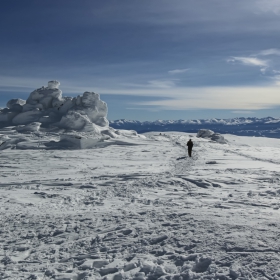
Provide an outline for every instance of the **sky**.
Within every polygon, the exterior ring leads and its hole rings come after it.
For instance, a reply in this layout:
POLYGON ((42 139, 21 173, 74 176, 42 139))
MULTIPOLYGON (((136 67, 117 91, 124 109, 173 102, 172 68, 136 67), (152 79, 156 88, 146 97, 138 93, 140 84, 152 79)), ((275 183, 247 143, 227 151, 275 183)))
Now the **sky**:
POLYGON ((5 107, 8 100, 14 98, 26 99, 31 91, 44 85, 50 80, 60 80, 63 96, 75 96, 86 91, 96 91, 108 105, 109 111, 108 116, 109 120, 122 119, 140 120, 173 119, 190 119, 280 116, 280 0, 132 0, 66 0, 24 0, 2 0, 0 12, 0 107, 5 107))

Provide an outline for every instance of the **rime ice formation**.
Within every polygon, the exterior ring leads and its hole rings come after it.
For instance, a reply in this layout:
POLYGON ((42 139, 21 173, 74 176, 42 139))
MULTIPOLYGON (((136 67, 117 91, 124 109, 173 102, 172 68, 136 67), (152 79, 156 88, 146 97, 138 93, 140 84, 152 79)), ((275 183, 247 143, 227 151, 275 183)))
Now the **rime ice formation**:
POLYGON ((214 133, 214 131, 206 129, 200 129, 197 134, 197 137, 206 138, 210 138, 214 133))
POLYGON ((200 129, 197 134, 197 137, 202 138, 210 139, 211 140, 222 144, 226 144, 227 142, 223 136, 218 133, 214 133, 212 130, 204 129, 200 129))
POLYGON ((117 130, 109 126, 107 118, 108 109, 106 103, 101 100, 99 94, 92 92, 84 92, 83 95, 75 97, 63 97, 62 92, 59 88, 60 83, 55 80, 48 82, 48 87, 42 87, 31 92, 26 101, 21 99, 12 99, 7 102, 7 108, 0 109, 0 127, 3 127, 0 131, 0 150, 7 149, 40 149, 44 148, 53 149, 80 149, 102 147, 113 144, 122 145, 131 138, 145 138, 134 131, 122 130, 117 130), (48 134, 52 133, 50 138, 48 134), (118 138, 124 138, 120 141, 118 138))
MULTIPOLYGON (((74 98, 70 97, 63 97, 62 92, 59 88, 60 82, 53 80, 55 81, 49 81, 47 87, 42 87, 31 92, 27 100, 13 99, 7 102, 7 108, 0 110, 0 126, 16 125, 27 126, 34 122, 41 123, 41 126, 46 128, 51 127, 56 127, 60 129, 82 131, 87 132, 100 133, 100 129, 98 127, 104 128, 109 127, 109 123, 107 119, 107 104, 101 100, 99 94, 92 92, 85 92, 81 97, 80 95, 74 98)), ((20 128, 24 131, 24 126, 20 128)))

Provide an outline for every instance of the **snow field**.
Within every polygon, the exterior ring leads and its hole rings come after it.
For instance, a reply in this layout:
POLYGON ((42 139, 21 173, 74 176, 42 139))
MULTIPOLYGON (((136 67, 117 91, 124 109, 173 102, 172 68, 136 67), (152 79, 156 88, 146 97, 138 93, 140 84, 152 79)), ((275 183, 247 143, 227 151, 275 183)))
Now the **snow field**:
POLYGON ((0 279, 132 279, 136 280, 145 279, 280 279, 279 258, 279 228, 280 164, 278 156, 280 140, 272 139, 266 147, 264 139, 240 137, 226 135, 227 144, 214 143, 208 139, 197 138, 192 134, 170 132, 166 133, 145 133, 146 139, 136 138, 119 145, 111 145, 102 149, 80 150, 46 150, 41 147, 36 150, 2 150, 0 160, 1 173, 0 188, 0 279), (194 141, 193 158, 187 158, 186 144, 190 136, 194 141))

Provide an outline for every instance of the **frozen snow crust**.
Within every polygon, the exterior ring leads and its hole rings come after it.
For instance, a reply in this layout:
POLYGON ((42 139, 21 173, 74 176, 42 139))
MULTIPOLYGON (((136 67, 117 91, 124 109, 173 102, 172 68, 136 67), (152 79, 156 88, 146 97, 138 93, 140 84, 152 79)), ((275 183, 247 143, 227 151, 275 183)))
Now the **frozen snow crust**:
POLYGON ((110 127, 107 118, 108 109, 106 103, 101 100, 99 94, 92 92, 84 92, 83 95, 75 97, 63 97, 62 92, 59 88, 60 83, 55 80, 48 82, 48 87, 42 87, 31 92, 27 100, 17 99, 12 99, 7 102, 7 108, 0 109, 0 127, 5 128, 10 131, 9 134, 2 143, 0 149, 12 148, 16 146, 19 148, 32 148, 31 138, 23 134, 28 134, 32 133, 43 140, 37 145, 37 149, 46 146, 49 148, 92 148, 98 146, 106 146, 105 141, 116 138, 123 137, 141 137, 134 131, 117 130, 110 127), (60 139, 52 140, 48 144, 45 136, 52 134, 55 138, 60 137, 60 139))
MULTIPOLYGON (((0 279, 19 280, 23 279, 62 280, 205 280, 251 280, 280 279, 280 245, 279 241, 280 183, 280 140, 261 137, 241 137, 226 135, 228 143, 222 145, 207 138, 198 138, 193 134, 169 132, 145 133, 146 139, 141 139, 130 133, 130 145, 109 146, 105 149, 61 150, 30 150, 8 149, 1 151, 0 164, 0 279), (187 157, 186 143, 191 137, 194 143, 192 158, 187 157)), ((8 129, 1 131, 3 137, 12 135, 8 129)))

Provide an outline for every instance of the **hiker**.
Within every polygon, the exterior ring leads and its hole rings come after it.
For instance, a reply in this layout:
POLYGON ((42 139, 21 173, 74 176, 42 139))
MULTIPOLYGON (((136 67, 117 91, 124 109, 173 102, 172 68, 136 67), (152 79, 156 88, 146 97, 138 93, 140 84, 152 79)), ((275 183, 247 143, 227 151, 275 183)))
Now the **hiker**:
POLYGON ((191 157, 193 144, 192 140, 190 139, 187 143, 188 149, 188 153, 189 157, 191 157))

